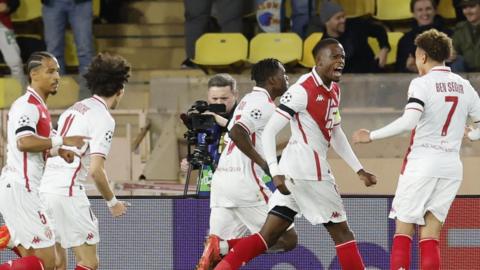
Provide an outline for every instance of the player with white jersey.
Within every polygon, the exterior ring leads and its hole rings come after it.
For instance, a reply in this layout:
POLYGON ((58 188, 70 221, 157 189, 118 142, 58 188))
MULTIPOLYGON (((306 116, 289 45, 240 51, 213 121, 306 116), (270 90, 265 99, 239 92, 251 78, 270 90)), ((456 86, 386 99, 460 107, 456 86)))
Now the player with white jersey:
MULTIPOLYGON (((440 269, 440 259, 439 240, 441 228, 461 183, 463 169, 459 154, 467 120, 470 116, 476 124, 480 122, 480 98, 468 81, 453 73, 445 65, 445 61, 450 57, 452 50, 451 39, 443 33, 433 29, 423 33, 416 38, 416 63, 420 77, 411 81, 408 91, 408 99, 403 116, 381 129, 370 132, 364 129, 355 132, 353 136, 355 142, 364 143, 393 136, 406 131, 411 131, 410 145, 406 153, 389 217, 396 220, 396 233, 394 237, 391 255, 391 269, 410 269, 410 247, 416 224, 420 227, 421 269, 440 269)), ((470 139, 479 139, 480 130, 469 132, 470 139)))
POLYGON ((342 201, 336 187, 332 173, 326 159, 327 151, 330 144, 368 186, 376 183, 376 177, 364 171, 360 163, 353 152, 341 128, 338 108, 340 101, 340 89, 337 83, 340 79, 345 62, 345 53, 341 44, 336 39, 324 39, 315 46, 313 53, 316 60, 316 65, 311 72, 303 76, 282 96, 279 106, 266 125, 262 139, 266 160, 277 189, 269 201, 270 211, 266 221, 259 233, 242 239, 235 245, 235 249, 228 254, 215 269, 237 269, 275 244, 278 238, 293 222, 296 215, 301 214, 314 225, 323 224, 329 232, 336 245, 338 257, 343 269, 365 269, 353 235, 348 226, 342 201), (287 146, 283 151, 280 165, 277 164, 275 141, 276 134, 290 122, 292 135, 287 146))
POLYGON ((48 208, 47 214, 54 220, 57 246, 58 261, 57 269, 66 269, 66 254, 65 249, 72 247, 77 259, 76 270, 97 269, 98 265, 98 259, 96 249, 99 239, 98 221, 90 208, 90 204, 86 195, 85 186, 87 176, 91 176, 114 217, 123 215, 126 211, 125 203, 117 200, 109 185, 108 180, 104 167, 104 162, 110 150, 115 126, 115 122, 109 110, 117 106, 124 94, 124 84, 128 81, 130 66, 122 57, 105 54, 99 54, 93 60, 84 76, 93 96, 78 102, 73 105, 60 116, 58 123, 58 131, 61 136, 72 135, 81 135, 90 137, 88 144, 75 154, 77 154, 72 163, 67 163, 59 158, 51 158, 47 162, 40 190, 48 208))
MULTIPOLYGON (((220 255, 225 255, 235 244, 238 238, 245 235, 258 232, 266 219, 268 211, 268 201, 271 193, 262 179, 268 176, 268 166, 264 158, 261 140, 264 128, 268 120, 275 110, 274 100, 286 91, 288 82, 283 65, 277 59, 263 59, 252 67, 252 79, 256 84, 252 91, 243 97, 234 111, 233 117, 228 126, 230 139, 222 154, 212 179, 210 205, 211 209, 210 218, 210 233, 204 252, 196 269, 210 269, 220 259, 220 255)), ((285 251, 293 249, 296 245, 297 239, 296 232, 293 228, 287 231, 272 250, 277 251, 285 251)))
POLYGON ((25 94, 17 99, 12 105, 8 113, 7 132, 7 159, 0 178, 0 211, 6 224, 11 244, 20 256, 25 257, 34 255, 39 258, 21 259, 5 264, 0 265, 0 269, 4 270, 11 269, 54 269, 55 265, 54 235, 52 229, 52 223, 45 214, 45 208, 40 199, 38 190, 47 157, 60 153, 62 157, 70 161, 73 153, 66 150, 59 150, 59 146, 66 145, 81 148, 84 143, 85 136, 64 137, 53 134, 50 115, 45 102, 50 94, 56 94, 60 78, 58 62, 54 56, 47 52, 36 52, 31 55, 27 63, 29 86, 25 94))

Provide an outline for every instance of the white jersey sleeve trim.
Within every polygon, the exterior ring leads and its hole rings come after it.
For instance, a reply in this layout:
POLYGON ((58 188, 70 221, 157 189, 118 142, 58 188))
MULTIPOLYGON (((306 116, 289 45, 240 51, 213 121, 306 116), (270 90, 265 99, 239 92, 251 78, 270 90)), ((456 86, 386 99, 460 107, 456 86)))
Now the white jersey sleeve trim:
POLYGON ((340 125, 338 125, 333 127, 331 140, 331 144, 337 154, 356 172, 364 168, 363 167, 354 152, 343 130, 340 125))
POLYGON ((263 148, 266 160, 269 166, 270 172, 272 176, 279 175, 283 174, 279 171, 276 153, 276 136, 284 126, 286 126, 290 121, 281 114, 273 114, 265 127, 263 132, 262 139, 263 148))
POLYGON ((415 109, 406 108, 402 116, 386 126, 380 129, 375 130, 370 133, 370 140, 376 140, 386 138, 397 135, 403 132, 411 130, 417 125, 422 115, 422 111, 415 109))

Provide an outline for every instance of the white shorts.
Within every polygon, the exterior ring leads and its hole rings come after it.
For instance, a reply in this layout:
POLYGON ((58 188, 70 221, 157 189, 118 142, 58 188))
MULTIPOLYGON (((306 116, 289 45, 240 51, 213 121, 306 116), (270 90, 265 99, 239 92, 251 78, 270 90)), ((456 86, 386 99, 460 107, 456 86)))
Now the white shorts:
POLYGON ((402 222, 423 225, 425 224, 424 217, 427 211, 430 211, 437 219, 443 223, 447 216, 450 207, 454 199, 461 184, 461 179, 453 179, 408 175, 404 174, 399 177, 398 184, 390 213, 388 217, 394 219, 396 218, 402 222))
POLYGON ((52 222, 46 214, 46 208, 41 200, 38 192, 33 190, 29 193, 26 189, 25 186, 16 182, 3 179, 0 183, 0 211, 11 236, 11 243, 15 246, 21 245, 27 249, 31 248, 36 249, 50 247, 55 245, 55 237, 53 231, 54 227, 52 222))
POLYGON ((329 181, 295 180, 287 178, 285 182, 287 187, 291 193, 290 195, 283 195, 277 189, 270 199, 269 204, 270 209, 276 206, 285 206, 297 212, 300 216, 303 215, 312 225, 328 223, 329 222, 338 223, 346 221, 347 219, 342 200, 337 190, 335 182, 329 181))
POLYGON ((209 223, 210 229, 210 234, 214 234, 218 236, 222 239, 233 239, 242 237, 249 234, 259 232, 266 220, 268 212, 268 205, 259 205, 261 206, 245 207, 231 207, 233 208, 215 207, 211 208, 210 219, 209 223))
POLYGON ((42 193, 41 195, 47 207, 47 215, 53 220, 55 227, 56 242, 61 244, 62 248, 68 248, 80 246, 86 243, 86 244, 93 245, 99 243, 100 239, 97 219, 90 207, 90 203, 86 195, 69 197, 68 196, 46 193, 42 193))

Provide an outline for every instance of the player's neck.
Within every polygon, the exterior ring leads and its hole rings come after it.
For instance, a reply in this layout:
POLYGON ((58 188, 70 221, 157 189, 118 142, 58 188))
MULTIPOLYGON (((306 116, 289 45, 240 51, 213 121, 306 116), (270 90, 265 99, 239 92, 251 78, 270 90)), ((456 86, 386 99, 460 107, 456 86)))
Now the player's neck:
POLYGON ((115 96, 110 97, 106 97, 97 95, 96 96, 104 101, 108 109, 110 110, 115 101, 115 96))
POLYGON ((30 88, 41 97, 44 102, 46 102, 47 99, 49 95, 48 91, 47 93, 46 93, 40 90, 38 86, 32 83, 32 84, 29 85, 29 89, 30 88))
POLYGON ((426 63, 425 64, 425 69, 426 73, 430 72, 434 67, 441 66, 445 66, 445 62, 429 61, 426 63))

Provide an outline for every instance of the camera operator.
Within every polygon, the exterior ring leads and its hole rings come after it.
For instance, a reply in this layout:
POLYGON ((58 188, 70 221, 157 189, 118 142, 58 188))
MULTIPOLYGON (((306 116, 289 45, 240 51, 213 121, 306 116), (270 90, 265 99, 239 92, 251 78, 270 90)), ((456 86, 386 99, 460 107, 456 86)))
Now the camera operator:
MULTIPOLYGON (((221 115, 211 112, 204 112, 204 114, 209 114, 214 116, 216 123, 220 126, 224 128, 225 132, 227 131, 226 127, 227 127, 229 121, 233 114, 235 108, 237 104, 238 95, 238 91, 236 87, 236 82, 234 78, 230 75, 225 73, 220 73, 222 74, 217 74, 210 78, 208 82, 207 101, 210 104, 224 104, 226 107, 226 113, 221 115)), ((181 171, 186 173, 188 170, 189 163, 186 158, 183 158, 180 164, 181 171)))

